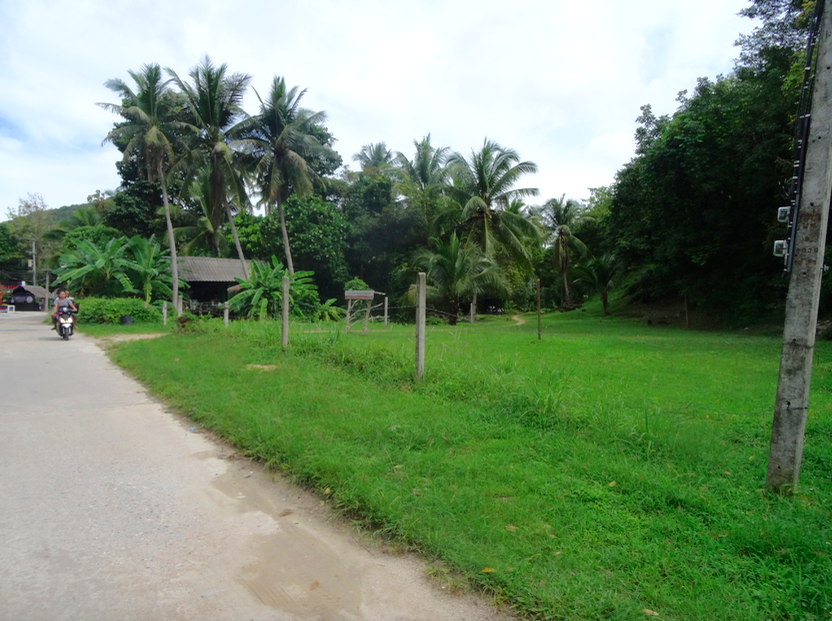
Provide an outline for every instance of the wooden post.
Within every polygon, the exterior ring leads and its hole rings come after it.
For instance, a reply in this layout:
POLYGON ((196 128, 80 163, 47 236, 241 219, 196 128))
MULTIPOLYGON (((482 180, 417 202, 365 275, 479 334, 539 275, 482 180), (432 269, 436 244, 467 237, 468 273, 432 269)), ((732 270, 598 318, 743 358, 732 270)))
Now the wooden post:
POLYGON ((799 203, 794 247, 788 249, 793 259, 787 297, 782 352, 772 427, 766 482, 769 489, 775 493, 790 495, 797 489, 802 458, 821 281, 830 198, 832 194, 832 68, 832 1, 824 6, 818 46, 816 71, 811 110, 811 123, 806 154, 803 182, 799 203))
POLYGON ((352 314, 352 307, 355 300, 348 300, 348 305, 346 315, 346 319, 345 332, 349 332, 352 314))
POLYGON ((364 318, 362 334, 366 335, 368 328, 368 323, 371 312, 372 306, 372 299, 367 303, 367 307, 366 309, 364 318))
POLYGON ((227 328, 229 324, 229 305, 228 301, 226 301, 223 306, 223 316, 224 326, 227 328))
POLYGON ((165 325, 166 327, 167 321, 167 316, 168 310, 167 305, 167 301, 164 301, 163 304, 162 309, 162 313, 163 325, 165 325))
POLYGON ((536 287, 537 291, 537 318, 538 336, 538 340, 542 340, 541 329, 541 282, 538 278, 536 287))
POLYGON ((387 326, 389 325, 388 310, 388 298, 386 295, 384 298, 384 325, 387 326))
POLYGON ((288 337, 289 325, 289 277, 284 275, 282 283, 282 318, 281 341, 281 345, 284 350, 287 346, 289 341, 288 337))
POLYGON ((420 271, 417 278, 417 298, 416 321, 416 341, 415 379, 420 382, 424 376, 425 354, 425 333, 426 311, 426 274, 420 271))

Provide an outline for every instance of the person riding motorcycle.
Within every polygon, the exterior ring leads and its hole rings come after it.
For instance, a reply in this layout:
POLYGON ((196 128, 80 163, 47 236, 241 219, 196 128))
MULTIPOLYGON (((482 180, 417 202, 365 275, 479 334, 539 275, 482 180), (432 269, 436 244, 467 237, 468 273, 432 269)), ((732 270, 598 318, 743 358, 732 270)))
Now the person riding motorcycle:
POLYGON ((67 297, 69 293, 65 290, 60 290, 53 308, 52 318, 53 324, 53 330, 57 330, 58 320, 58 315, 61 309, 69 308, 73 311, 77 311, 77 309, 73 302, 67 297))

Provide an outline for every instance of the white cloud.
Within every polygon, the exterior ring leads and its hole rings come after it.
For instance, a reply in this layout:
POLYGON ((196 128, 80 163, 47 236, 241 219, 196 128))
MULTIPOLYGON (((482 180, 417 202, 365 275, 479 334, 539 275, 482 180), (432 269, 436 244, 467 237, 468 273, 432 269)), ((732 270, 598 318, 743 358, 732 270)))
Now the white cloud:
MULTIPOLYGON (((154 61, 176 70, 183 78, 206 52, 216 62, 226 62, 232 71, 252 74, 254 86, 264 92, 275 73, 308 90, 305 106, 327 111, 338 149, 347 164, 363 144, 385 140, 390 148, 412 154, 412 141, 430 132, 434 143, 467 153, 487 135, 537 163, 541 172, 527 183, 541 187, 541 199, 563 195, 585 197, 589 187, 610 184, 617 169, 631 157, 635 119, 642 104, 651 103, 657 114, 672 113, 677 92, 694 86, 697 77, 729 72, 738 50, 731 45, 741 31, 748 32, 754 24, 736 17, 746 0, 701 0, 696 3, 670 3, 665 0, 601 0, 591 5, 560 0, 531 0, 515 6, 493 0, 426 0, 404 4, 379 0, 287 2, 145 1, 129 3, 94 0, 30 0, 24 3, 0 3, 4 35, 0 43, 0 148, 0 210, 32 192, 41 193, 52 207, 80 202, 96 189, 113 189, 117 184, 115 149, 99 146, 116 117, 96 107, 94 102, 115 100, 102 83, 115 76, 130 81, 126 71, 154 61)), ((257 100, 251 92, 245 106, 254 112, 257 100)))

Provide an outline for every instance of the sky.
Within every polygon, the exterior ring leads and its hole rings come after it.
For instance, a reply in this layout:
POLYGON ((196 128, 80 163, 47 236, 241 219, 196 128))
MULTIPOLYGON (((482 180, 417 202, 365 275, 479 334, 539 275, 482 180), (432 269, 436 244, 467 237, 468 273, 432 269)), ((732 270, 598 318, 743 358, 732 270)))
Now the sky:
MULTIPOLYGON (((538 173, 524 178, 522 186, 540 188, 540 196, 527 201, 539 204, 552 197, 588 198, 589 188, 610 185, 617 171, 633 156, 633 137, 641 106, 650 103, 655 114, 672 114, 679 91, 693 89, 697 78, 729 74, 739 50, 733 45, 739 34, 751 32, 755 22, 737 15, 749 0, 597 0, 591 3, 557 0, 529 0, 511 3, 488 0, 311 0, 299 1, 137 0, 0 0, 0 219, 29 194, 40 194, 50 208, 80 203, 97 190, 115 190, 120 182, 115 165, 121 154, 111 145, 101 143, 118 116, 95 106, 96 102, 120 103, 103 82, 116 77, 132 84, 127 71, 155 62, 184 76, 207 54, 215 63, 227 63, 229 71, 251 74, 253 87, 264 94, 276 74, 307 90, 303 107, 326 111, 336 150, 354 171, 358 168, 351 158, 365 144, 384 141, 391 150, 413 157, 414 142, 430 132, 432 144, 468 155, 488 137, 538 165, 538 173)), ((243 108, 256 114, 257 97, 250 91, 243 108)))

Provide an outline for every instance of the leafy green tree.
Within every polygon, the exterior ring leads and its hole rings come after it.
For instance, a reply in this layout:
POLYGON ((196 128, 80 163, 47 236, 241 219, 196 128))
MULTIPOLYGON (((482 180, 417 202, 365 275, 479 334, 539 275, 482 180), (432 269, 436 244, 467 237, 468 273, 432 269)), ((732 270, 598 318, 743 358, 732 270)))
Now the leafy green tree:
POLYGON ((780 235, 773 215, 785 200, 785 182, 791 175, 793 115, 797 107, 797 93, 783 87, 788 66, 770 67, 760 74, 744 72, 715 81, 701 79, 693 95, 680 97, 680 107, 670 120, 660 121, 644 113, 641 121, 649 126, 642 132, 638 155, 618 173, 609 216, 605 221, 617 256, 629 267, 632 293, 644 300, 688 295, 693 303, 724 311, 757 315, 780 301, 783 284, 779 276, 783 264, 770 254, 771 243, 780 235))
POLYGON ((209 177, 211 209, 212 214, 225 212, 239 258, 246 272, 247 266, 237 233, 232 211, 232 203, 242 210, 249 202, 228 133, 238 119, 246 115, 240 106, 251 79, 248 75, 238 73, 227 75, 227 64, 215 66, 206 55, 201 62, 189 72, 191 82, 184 81, 171 69, 166 69, 184 96, 186 113, 191 130, 193 146, 185 162, 193 175, 207 166, 211 172, 209 177))
POLYGON ((49 262, 54 250, 57 245, 49 234, 53 224, 49 208, 40 194, 33 194, 29 193, 26 199, 20 199, 17 209, 7 209, 7 215, 10 219, 7 225, 14 236, 26 247, 25 254, 27 258, 31 258, 31 249, 34 244, 35 256, 35 269, 39 274, 49 262))
POLYGON ((146 237, 155 234, 162 234, 166 232, 166 221, 160 183, 139 179, 134 179, 125 182, 120 190, 114 195, 112 207, 106 211, 103 217, 104 225, 120 230, 122 234, 131 237, 135 235, 146 237), (162 213, 161 218, 157 212, 161 209, 162 213))
MULTIPOLYGON (((159 64, 145 64, 139 72, 127 71, 137 86, 135 92, 120 79, 109 79, 104 85, 122 97, 121 104, 98 104, 102 107, 123 117, 126 122, 117 124, 104 140, 124 144, 124 161, 133 156, 143 165, 146 181, 160 183, 172 266, 172 292, 174 304, 177 308, 179 286, 175 238, 170 213, 166 175, 175 158, 172 141, 183 126, 176 118, 175 101, 168 88, 168 82, 163 79, 159 64)), ((111 224, 112 220, 108 218, 107 223, 111 224)))
POLYGON ((21 267, 21 261, 25 253, 24 249, 19 240, 13 233, 11 228, 8 223, 4 222, 0 224, 0 273, 4 273, 7 270, 15 270, 21 267))
POLYGON ((72 293, 84 296, 117 297, 127 294, 137 293, 130 279, 130 271, 135 269, 135 263, 130 254, 126 237, 110 239, 103 247, 91 241, 83 239, 77 241, 74 250, 64 254, 60 257, 61 267, 56 271, 57 282, 65 284, 72 293))
POLYGON ((427 293, 433 299, 442 300, 450 311, 449 321, 450 325, 456 325, 462 302, 477 294, 492 293, 499 295, 507 295, 507 284, 503 272, 493 260, 482 253, 477 247, 465 244, 453 232, 447 244, 438 238, 430 238, 431 248, 418 253, 414 260, 416 266, 425 272, 430 286, 427 293))
MULTIPOLYGON (((348 273, 345 257, 347 229, 348 225, 341 212, 333 205, 317 196, 300 197, 295 194, 286 201, 285 206, 287 233, 298 265, 315 273, 317 284, 323 298, 340 296, 343 292, 342 283, 346 280, 348 273)), ((274 212, 261 221, 260 235, 262 240, 263 251, 267 255, 280 254, 282 243, 282 223, 274 212)))
POLYGON ((532 188, 517 188, 516 184, 522 176, 537 172, 537 166, 531 161, 521 161, 516 151, 502 147, 498 143, 485 139, 482 148, 477 151, 472 150, 468 159, 456 152, 449 159, 452 184, 449 189, 450 194, 462 206, 461 229, 468 235, 468 239, 478 245, 486 255, 492 254, 494 243, 502 244, 513 259, 529 270, 531 266, 529 246, 539 243, 539 229, 521 214, 512 213, 506 209, 513 199, 537 195, 539 190, 532 188))
POLYGON ((314 112, 301 107, 300 102, 307 90, 300 91, 298 86, 287 89, 284 77, 275 77, 265 100, 257 94, 260 105, 259 115, 243 120, 231 134, 240 139, 247 158, 251 159, 251 169, 267 213, 276 207, 280 221, 286 264, 290 274, 294 273, 290 241, 287 229, 283 205, 291 190, 300 197, 312 194, 313 182, 318 176, 308 160, 324 157, 329 149, 320 143, 316 135, 326 118, 324 111, 314 112))
POLYGON ((309 318, 315 316, 320 306, 316 287, 312 279, 313 271, 298 271, 290 275, 276 256, 272 256, 271 263, 251 262, 249 279, 236 279, 241 290, 229 300, 230 307, 236 311, 245 313, 249 317, 257 317, 261 319, 278 316, 281 311, 282 297, 282 282, 284 276, 290 276, 290 297, 291 313, 296 316, 309 318))
POLYGON ((111 239, 123 237, 122 232, 116 229, 102 225, 97 225, 93 226, 81 226, 74 228, 63 235, 62 239, 61 254, 65 254, 73 251, 78 241, 83 240, 88 240, 99 246, 104 246, 111 239))

